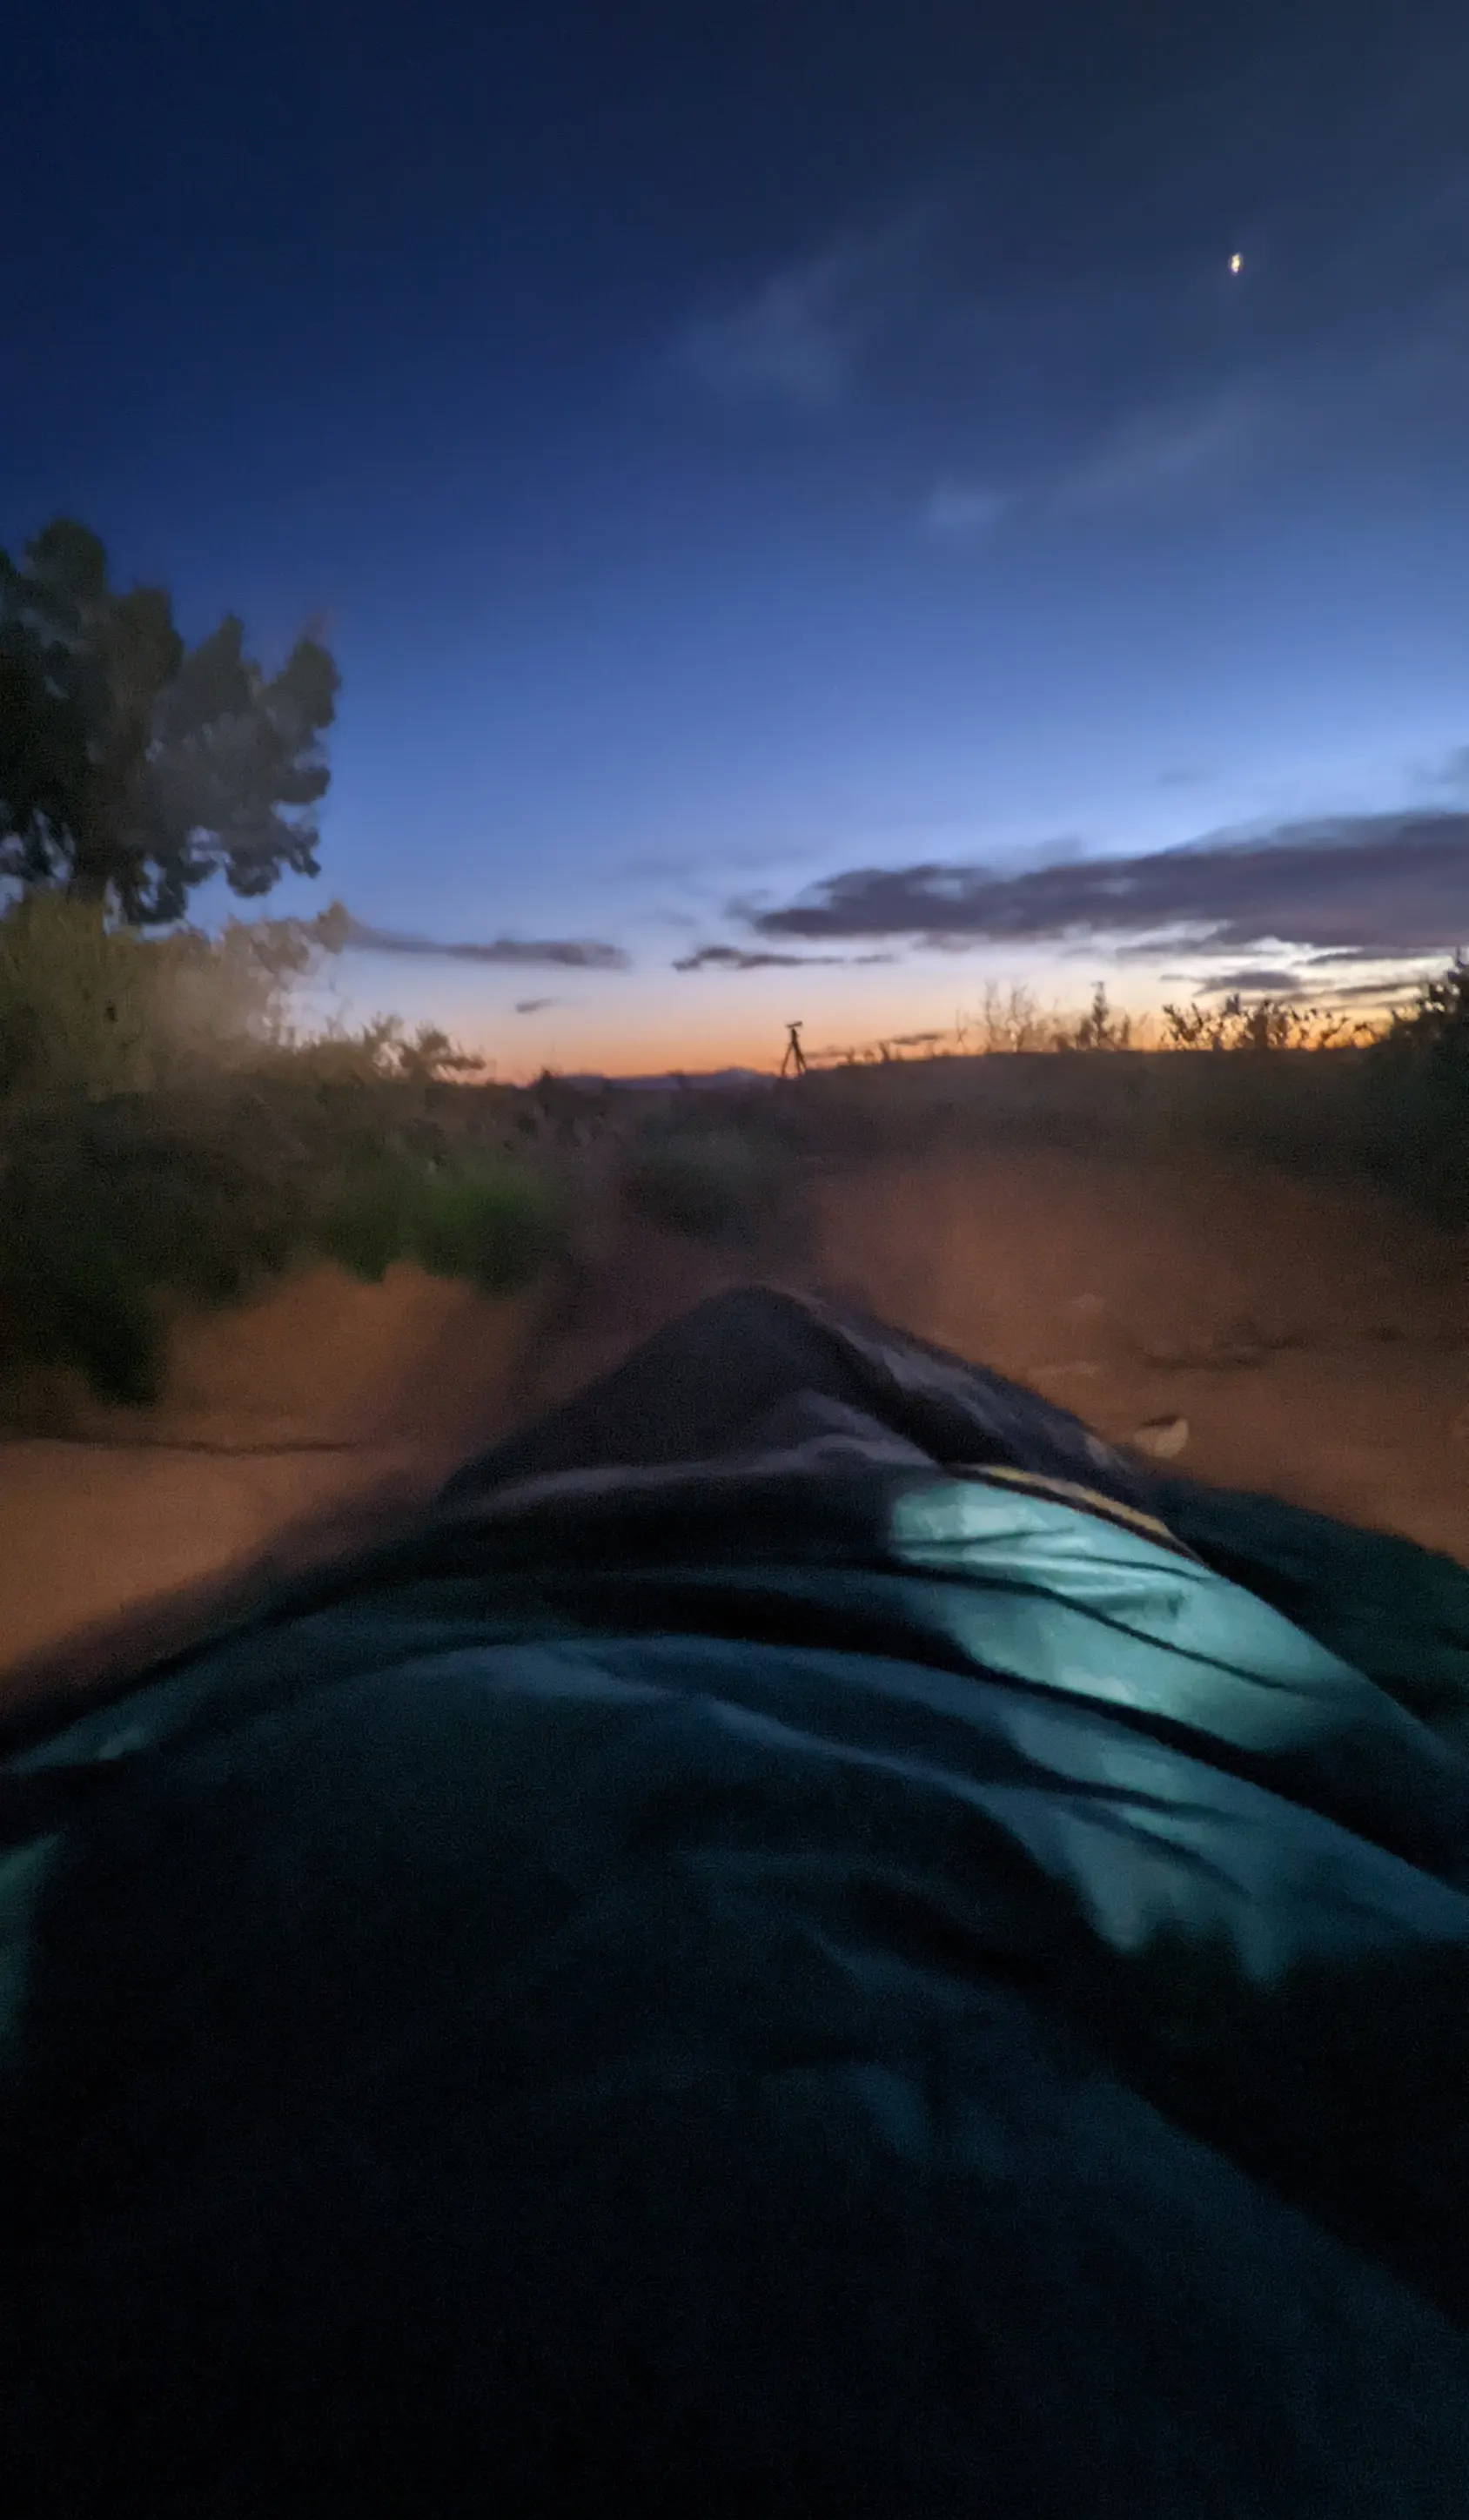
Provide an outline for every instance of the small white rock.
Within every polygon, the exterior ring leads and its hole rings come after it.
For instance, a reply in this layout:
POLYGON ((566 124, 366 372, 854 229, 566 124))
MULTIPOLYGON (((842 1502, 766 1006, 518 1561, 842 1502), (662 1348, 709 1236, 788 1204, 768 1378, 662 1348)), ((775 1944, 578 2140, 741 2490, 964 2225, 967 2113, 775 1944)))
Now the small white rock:
POLYGON ((1135 1447, 1156 1458, 1172 1459, 1180 1455, 1188 1443, 1190 1430, 1188 1420, 1180 1415, 1147 1421, 1135 1431, 1133 1440, 1135 1447))

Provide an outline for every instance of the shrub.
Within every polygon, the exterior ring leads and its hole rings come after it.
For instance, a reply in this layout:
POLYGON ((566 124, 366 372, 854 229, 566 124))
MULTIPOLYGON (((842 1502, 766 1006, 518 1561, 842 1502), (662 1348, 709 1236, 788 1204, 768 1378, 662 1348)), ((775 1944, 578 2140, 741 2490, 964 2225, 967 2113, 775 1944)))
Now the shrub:
POLYGON ((420 1170, 400 1157, 378 1153, 352 1165, 325 1197, 320 1217, 319 1239, 323 1252, 352 1274, 369 1282, 378 1282, 389 1267, 413 1247, 420 1185, 420 1170))
POLYGON ((39 892, 18 899, 0 917, 0 1099, 12 1105, 77 1094, 97 1098, 174 1087, 181 1079, 255 1066, 289 1046, 289 990, 338 938, 340 915, 331 910, 316 921, 230 922, 216 938, 186 927, 154 937, 109 922, 101 907, 55 892, 39 892))
POLYGON ((406 1154, 379 1153, 348 1168, 326 1201, 319 1233, 320 1246, 357 1276, 376 1282, 395 1260, 413 1258, 433 1276, 465 1279, 489 1295, 506 1295, 528 1283, 561 1246, 562 1227, 559 1205, 550 1184, 529 1168, 507 1159, 469 1158, 459 1163, 433 1163, 406 1154))
POLYGON ((431 1274, 467 1280, 488 1295, 506 1295, 528 1283, 555 1255, 562 1239, 561 1210, 549 1183, 528 1168, 506 1161, 493 1165, 482 1161, 459 1171, 433 1172, 423 1185, 414 1229, 412 1252, 431 1274))
POLYGON ((1367 1022, 1353 1023, 1346 1014, 1321 1008, 1303 1006, 1269 995, 1247 1002, 1237 991, 1214 1006, 1164 1004, 1164 1047, 1171 1049, 1233 1053, 1321 1050, 1364 1042, 1375 1029, 1367 1022))
POLYGON ((56 1114, 13 1133, 0 1180, 0 1306, 14 1362, 79 1368, 100 1397, 140 1405, 156 1398, 160 1377, 165 1298, 172 1295, 211 1304, 236 1300, 290 1259, 298 1235, 289 1202, 230 1145, 166 1120, 141 1103, 81 1105, 64 1123, 56 1114))
POLYGON ((1095 984, 1090 1008, 1081 1016, 1065 1019, 1053 1033, 1052 1046, 1057 1053, 1094 1053, 1124 1051, 1134 1047, 1133 1017, 1112 1009, 1105 983, 1095 984))
POLYGON ((1047 1019, 1032 990, 1021 983, 1003 987, 993 981, 984 984, 978 1008, 957 1015, 954 1034, 956 1048, 963 1055, 998 1055, 1040 1052, 1053 1048, 1057 1019, 1047 1019))
POLYGON ((216 937, 185 926, 155 936, 110 922, 100 906, 44 890, 22 898, 0 914, 0 1102, 14 1107, 60 1097, 150 1093, 222 1074, 299 1072, 327 1083, 397 1081, 420 1084, 471 1073, 484 1063, 430 1025, 410 1032, 396 1017, 379 1016, 352 1031, 332 1023, 316 1034, 301 1034, 292 1021, 293 992, 349 935, 346 914, 334 905, 312 921, 229 921, 216 937))
POLYGON ((1413 1006, 1398 1012, 1368 1056, 1368 1098, 1379 1168, 1449 1225, 1469 1221, 1469 961, 1460 954, 1447 971, 1424 983, 1413 1006))
POLYGON ((53 894, 16 902, 0 919, 0 1096, 10 1099, 47 1089, 86 1093, 138 1090, 152 1083, 152 969, 139 938, 130 931, 110 931, 101 916, 53 894))
POLYGON ((1398 1062, 1443 1079, 1455 1092, 1469 1094, 1469 959, 1461 952, 1444 972, 1422 984, 1412 1007, 1397 1012, 1378 1048, 1383 1063, 1398 1062))
POLYGON ((632 1205, 651 1222, 689 1238, 721 1241, 752 1238, 775 1217, 785 1195, 791 1176, 791 1155, 775 1136, 724 1126, 682 1123, 651 1128, 630 1151, 622 1169, 622 1190, 632 1205))
POLYGON ((527 1282, 558 1248, 561 1211, 549 1184, 529 1168, 446 1141, 404 1085, 327 1089, 293 1077, 284 1089, 239 1083, 171 1098, 137 1097, 55 1106, 10 1126, 0 1168, 0 1322, 10 1368, 73 1367, 104 1400, 141 1406, 159 1394, 169 1309, 180 1301, 211 1305, 239 1301, 294 1263, 324 1253, 370 1281, 403 1258, 501 1296, 527 1282))

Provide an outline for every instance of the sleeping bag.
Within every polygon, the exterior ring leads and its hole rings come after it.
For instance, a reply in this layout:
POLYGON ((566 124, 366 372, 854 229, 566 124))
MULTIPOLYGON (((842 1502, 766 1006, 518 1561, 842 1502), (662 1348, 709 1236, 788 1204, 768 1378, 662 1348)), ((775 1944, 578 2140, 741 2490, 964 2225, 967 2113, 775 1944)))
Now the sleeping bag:
POLYGON ((716 1298, 554 1417, 463 1468, 425 1520, 108 1696, 14 1726, 0 1770, 0 2497, 6 2514, 258 2520, 265 2515, 705 2514, 1208 2520, 1460 2520, 1469 2505, 1469 1574, 1405 1546, 1153 1474, 1032 1393, 852 1314, 759 1288, 716 1298))

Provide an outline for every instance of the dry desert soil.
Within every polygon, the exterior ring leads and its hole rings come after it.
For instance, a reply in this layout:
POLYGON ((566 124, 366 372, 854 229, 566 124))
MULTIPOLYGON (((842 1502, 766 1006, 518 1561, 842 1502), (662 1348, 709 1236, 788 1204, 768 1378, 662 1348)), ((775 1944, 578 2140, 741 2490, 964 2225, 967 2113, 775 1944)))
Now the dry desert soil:
MULTIPOLYGON (((1383 1195, 1243 1171, 1016 1150, 833 1173, 818 1185, 810 1248, 784 1281, 817 1284, 1033 1385, 1121 1441, 1158 1429, 1180 1468, 1208 1480, 1262 1490, 1469 1558, 1469 1237, 1438 1233, 1383 1195)), ((708 1290, 762 1273, 749 1263, 624 1221, 574 1285, 501 1304, 404 1267, 371 1287, 323 1267, 238 1313, 179 1325, 166 1405, 146 1415, 83 1408, 67 1436, 13 1434, 0 1442, 0 1699, 96 1687, 198 1633, 256 1583, 353 1544, 414 1511, 457 1462, 584 1382, 708 1290)))

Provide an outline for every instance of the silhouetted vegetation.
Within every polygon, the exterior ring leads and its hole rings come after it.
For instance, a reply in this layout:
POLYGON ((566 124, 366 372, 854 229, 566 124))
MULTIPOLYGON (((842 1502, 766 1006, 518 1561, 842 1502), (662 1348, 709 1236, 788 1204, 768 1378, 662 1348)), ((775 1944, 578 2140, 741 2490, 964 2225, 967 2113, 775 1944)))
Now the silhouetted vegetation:
POLYGON ((691 1116, 678 1111, 653 1117, 637 1132, 619 1169, 622 1189, 632 1207, 655 1224, 687 1237, 716 1241, 748 1241, 774 1224, 796 1187, 796 1160, 792 1148, 765 1113, 714 1121, 696 1109, 691 1116))
POLYGON ((1469 1222, 1469 963, 1461 954, 1446 971, 1424 983, 1413 1006, 1400 1012, 1370 1052, 1368 1085, 1373 1124, 1384 1169, 1402 1188, 1447 1223, 1469 1222))
POLYGON ((232 614, 191 651, 174 625, 170 596, 158 587, 118 590, 110 583, 106 548, 84 525, 60 518, 33 537, 19 563, 0 551, 0 878, 104 905, 129 924, 168 923, 182 917, 193 889, 219 873, 240 896, 260 896, 286 872, 316 875, 317 810, 330 783, 322 742, 334 717, 338 676, 329 652, 313 638, 300 638, 274 677, 245 652, 242 623, 232 614))
POLYGON ((492 1297, 510 1294, 530 1281, 563 1246, 562 1205, 551 1181, 527 1165, 503 1157, 470 1156, 452 1163, 380 1153, 346 1168, 323 1203, 318 1239, 323 1252, 367 1281, 378 1281, 394 1261, 413 1260, 433 1276, 463 1279, 492 1297))
POLYGON ((544 1075, 524 1089, 465 1082, 481 1064, 432 1026, 411 1032, 389 1015, 359 1026, 297 1030, 295 994, 345 935, 345 914, 147 935, 94 901, 40 887, 0 914, 0 1369, 12 1388, 47 1369, 78 1372, 106 1399, 139 1405, 159 1394, 170 1321, 180 1307, 237 1303, 289 1269, 328 1257, 370 1281, 400 1260, 506 1295, 554 1263, 611 1190, 664 1232, 767 1252, 799 1227, 803 1187, 823 1166, 996 1145, 1059 1147, 1131 1158, 1203 1151, 1374 1178, 1452 1224, 1469 1220, 1469 965, 1457 961, 1367 1046, 1339 1018, 1267 998, 1164 1010, 1161 1031, 1118 1015, 1101 987, 1078 1017, 1044 1012, 1025 990, 994 991, 953 1031, 716 1097, 687 1087, 652 1096, 544 1075))
POLYGON ((1218 1153, 1308 1173, 1368 1177, 1449 1225, 1469 1221, 1469 965, 1462 959, 1421 988, 1414 1005, 1377 1022, 1270 996, 1167 1006, 1158 1018, 1120 1018, 1100 986, 1085 1013, 1067 1018, 1044 1008, 1026 987, 989 988, 974 1012, 960 1016, 940 1051, 908 1059, 848 1053, 786 1088, 787 1124, 809 1151, 849 1160, 957 1148, 1044 1146, 1117 1155, 1218 1153))
POLYGON ((563 1246, 564 1197, 547 1171, 502 1150, 500 1112, 483 1112, 483 1136, 444 1122, 412 1083, 328 1084, 306 1076, 222 1080, 188 1093, 73 1101, 16 1118, 0 1142, 0 1362, 13 1392, 38 1370, 71 1369, 104 1400, 141 1406, 160 1394, 169 1320, 178 1307, 239 1303, 289 1269, 330 1256, 367 1280, 405 1260, 502 1296, 528 1282, 563 1246))
POLYGON ((1104 982, 1095 985, 1089 1008, 1068 1025, 1063 1025, 1055 1032, 1052 1047, 1060 1053, 1091 1053, 1124 1051, 1133 1047, 1133 1018, 1113 1009, 1104 982))
POLYGON ((1269 994, 1249 1001, 1235 991, 1216 1005, 1167 1004, 1162 1008, 1164 1049, 1244 1054, 1301 1050, 1324 1050, 1374 1039, 1377 1028, 1365 1020, 1354 1021, 1338 1011, 1301 1005, 1269 994))

